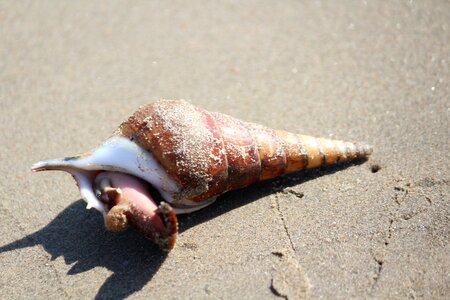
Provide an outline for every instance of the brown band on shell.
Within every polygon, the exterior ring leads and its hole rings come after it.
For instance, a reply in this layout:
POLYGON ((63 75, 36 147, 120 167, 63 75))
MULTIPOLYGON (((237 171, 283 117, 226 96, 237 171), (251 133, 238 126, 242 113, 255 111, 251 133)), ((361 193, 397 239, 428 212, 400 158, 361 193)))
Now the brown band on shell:
POLYGON ((281 140, 282 139, 285 146, 286 164, 287 162, 286 172, 292 172, 300 170, 305 169, 308 163, 308 160, 306 152, 304 148, 303 143, 300 136, 283 130, 278 130, 277 134, 281 140))
POLYGON ((361 144, 356 144, 356 155, 358 158, 362 158, 370 154, 369 151, 365 145, 361 144))
POLYGON ((261 162, 261 169, 260 180, 264 180, 280 176, 286 172, 287 166, 285 144, 282 138, 280 138, 275 130, 255 124, 250 124, 252 128, 254 138, 258 147, 258 151, 261 162))
POLYGON ((304 147, 305 147, 308 158, 308 163, 307 168, 313 168, 321 166, 323 161, 323 155, 322 155, 316 138, 310 136, 302 135, 301 134, 301 138, 304 143, 304 147))
POLYGON ((303 140, 302 135, 296 134, 297 140, 298 141, 297 143, 300 155, 301 155, 302 162, 302 166, 301 169, 306 169, 309 163, 309 159, 308 154, 306 149, 305 144, 303 140))
POLYGON ((321 161, 321 164, 319 166, 326 164, 326 154, 322 144, 322 140, 319 138, 316 139, 317 147, 318 147, 321 161))
POLYGON ((220 138, 220 131, 209 113, 196 107, 185 101, 162 100, 147 106, 142 107, 120 127, 120 133, 129 137, 134 132, 133 136, 138 144, 151 153, 173 179, 177 181, 182 188, 180 192, 174 196, 175 202, 187 199, 200 201, 212 194, 211 186, 219 190, 227 174, 226 161, 222 142, 220 138))
POLYGON ((158 128, 158 135, 153 135, 152 148, 155 154, 169 173, 179 180, 183 188, 179 193, 175 195, 176 201, 183 201, 183 199, 190 199, 199 201, 207 197, 212 183, 220 184, 221 179, 216 177, 226 176, 226 168, 224 168, 225 161, 222 155, 222 143, 216 139, 219 131, 216 128, 215 122, 210 119, 209 114, 185 101, 160 101, 155 104, 155 127, 158 128), (211 170, 215 170, 215 174, 211 173, 211 170))
POLYGON ((227 190, 230 190, 245 187, 258 181, 261 170, 260 160, 256 144, 253 138, 251 130, 249 128, 248 123, 241 121, 229 116, 218 113, 211 113, 221 130, 222 134, 222 138, 224 145, 227 158, 228 168, 228 185, 227 190))
POLYGON ((355 158, 360 158, 361 156, 361 150, 362 150, 359 145, 360 144, 354 144, 355 154, 355 158))
POLYGON ((216 119, 208 111, 197 108, 197 111, 201 114, 203 125, 208 129, 212 136, 212 140, 210 146, 210 159, 209 168, 207 171, 211 176, 211 180, 209 183, 209 188, 207 192, 192 199, 193 201, 198 202, 221 193, 227 189, 228 168, 228 164, 223 137, 222 129, 217 124, 216 119))
POLYGON ((346 150, 346 154, 347 160, 351 160, 356 158, 357 156, 356 146, 353 143, 347 142, 344 143, 346 150))
POLYGON ((324 153, 325 159, 325 164, 333 164, 337 162, 338 158, 337 159, 338 155, 335 146, 332 140, 320 138, 319 141, 322 147, 324 153))
POLYGON ((336 156, 336 162, 345 161, 346 159, 346 153, 345 146, 343 142, 338 140, 334 140, 331 142, 333 142, 335 150, 336 156))

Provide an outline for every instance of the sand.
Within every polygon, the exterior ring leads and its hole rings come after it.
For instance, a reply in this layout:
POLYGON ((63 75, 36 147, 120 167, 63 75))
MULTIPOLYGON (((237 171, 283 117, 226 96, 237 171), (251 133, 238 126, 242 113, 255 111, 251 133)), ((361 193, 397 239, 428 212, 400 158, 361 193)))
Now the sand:
POLYGON ((92 3, 88 1, 3 1, 0 5, 0 153, 2 178, 0 188, 0 299, 41 298, 121 298, 140 299, 175 298, 198 299, 347 298, 448 299, 450 295, 449 271, 450 267, 449 117, 450 73, 449 1, 303 1, 229 1, 218 4, 207 1, 173 1, 92 3), (186 99, 203 108, 272 127, 305 134, 374 144, 374 153, 367 162, 298 173, 221 196, 214 205, 180 220, 180 235, 176 249, 165 258, 157 248, 136 233, 107 233, 98 212, 86 210, 71 176, 59 172, 32 174, 29 167, 38 160, 72 155, 94 148, 139 106, 161 98, 186 99))

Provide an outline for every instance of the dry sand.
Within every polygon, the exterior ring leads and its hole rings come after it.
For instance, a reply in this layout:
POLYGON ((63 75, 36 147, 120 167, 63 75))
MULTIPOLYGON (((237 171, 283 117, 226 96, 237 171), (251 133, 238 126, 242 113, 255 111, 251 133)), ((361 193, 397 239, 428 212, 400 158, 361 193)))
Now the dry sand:
POLYGON ((192 298, 305 298, 357 298, 450 299, 449 195, 450 77, 450 3, 446 1, 304 1, 272 1, 222 2, 219 6, 208 1, 111 2, 94 4, 89 1, 1 1, 0 6, 0 69, 1 145, 0 298, 192 298), (181 233, 176 249, 165 258, 153 245, 135 233, 115 234, 104 231, 100 214, 86 209, 70 176, 60 173, 31 174, 30 165, 38 160, 75 154, 97 146, 139 105, 161 98, 185 98, 202 107, 250 121, 305 134, 372 143, 376 152, 366 163, 304 172, 226 194, 210 207, 180 220, 181 233))

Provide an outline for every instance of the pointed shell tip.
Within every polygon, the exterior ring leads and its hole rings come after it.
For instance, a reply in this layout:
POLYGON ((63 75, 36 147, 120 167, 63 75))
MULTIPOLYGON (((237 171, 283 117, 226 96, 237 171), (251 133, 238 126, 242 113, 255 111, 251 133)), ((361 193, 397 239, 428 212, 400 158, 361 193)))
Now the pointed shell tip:
POLYGON ((365 145, 364 150, 366 151, 364 151, 366 155, 367 156, 371 155, 373 152, 373 146, 371 145, 365 145))

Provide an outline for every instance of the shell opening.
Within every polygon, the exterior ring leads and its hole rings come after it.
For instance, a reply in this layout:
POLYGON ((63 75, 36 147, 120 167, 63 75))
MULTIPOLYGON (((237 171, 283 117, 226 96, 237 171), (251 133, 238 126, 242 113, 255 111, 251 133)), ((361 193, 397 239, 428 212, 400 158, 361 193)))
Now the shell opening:
POLYGON ((182 213, 188 213, 202 208, 208 205, 216 199, 214 198, 198 203, 185 200, 183 204, 175 203, 173 195, 180 191, 180 187, 176 181, 172 178, 153 156, 150 152, 138 145, 133 141, 125 137, 119 136, 112 136, 92 152, 78 156, 68 157, 61 159, 50 160, 38 162, 32 166, 32 171, 56 170, 60 170, 68 172, 72 174, 77 183, 83 198, 87 203, 87 209, 94 208, 98 210, 106 217, 108 209, 103 202, 99 200, 95 194, 94 181, 96 176, 101 172, 117 172, 134 176, 145 181, 152 196, 158 202, 163 200, 171 204, 177 214, 182 213))
POLYGON ((165 225, 159 213, 159 203, 154 198, 146 181, 144 181, 134 176, 118 172, 109 172, 107 171, 98 173, 94 181, 93 186, 97 199, 103 203, 105 208, 109 211, 105 219, 105 224, 107 228, 113 231, 120 231, 126 229, 130 223, 138 227, 143 226, 150 230, 164 234, 165 230, 165 225))
POLYGON ((170 203, 173 201, 173 194, 179 191, 177 183, 171 178, 150 153, 125 137, 113 136, 107 140, 99 147, 92 152, 85 155, 70 157, 61 159, 42 161, 35 164, 32 168, 33 171, 56 170, 61 170, 71 173, 76 181, 83 197, 87 203, 87 208, 95 208, 105 214, 106 210, 105 206, 96 196, 93 186, 94 180, 99 172, 110 171, 123 173, 132 175, 147 182, 155 194, 161 195, 162 199, 170 203))

